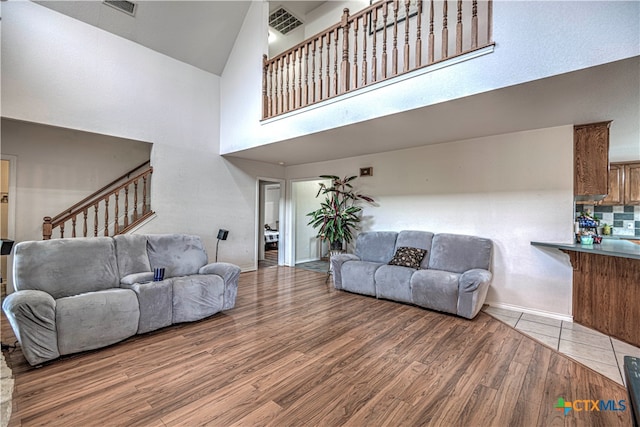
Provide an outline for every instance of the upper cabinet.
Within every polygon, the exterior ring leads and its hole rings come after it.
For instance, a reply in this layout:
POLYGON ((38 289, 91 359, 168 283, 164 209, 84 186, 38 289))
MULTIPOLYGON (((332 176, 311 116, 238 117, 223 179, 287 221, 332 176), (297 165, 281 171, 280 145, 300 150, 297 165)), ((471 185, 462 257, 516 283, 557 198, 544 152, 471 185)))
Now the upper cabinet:
POLYGON ((624 204, 629 205, 640 205, 640 162, 624 163, 624 204))
POLYGON ((611 163, 609 171, 609 191, 607 197, 596 204, 605 205, 640 205, 640 161, 630 162, 611 163))
POLYGON ((584 201, 601 200, 609 193, 609 162, 608 158, 609 148, 609 129, 611 121, 574 126, 574 196, 577 201, 584 201))

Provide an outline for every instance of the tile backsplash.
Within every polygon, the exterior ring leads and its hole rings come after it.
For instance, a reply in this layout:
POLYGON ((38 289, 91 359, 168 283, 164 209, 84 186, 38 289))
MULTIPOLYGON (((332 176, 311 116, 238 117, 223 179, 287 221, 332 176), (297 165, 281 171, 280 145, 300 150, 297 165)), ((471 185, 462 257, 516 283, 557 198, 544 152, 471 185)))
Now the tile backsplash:
POLYGON ((605 206, 576 204, 575 213, 576 218, 581 212, 588 211, 595 215, 600 221, 600 225, 608 224, 613 227, 612 232, 613 235, 635 236, 640 236, 640 206, 634 206, 630 205, 624 206, 605 206))

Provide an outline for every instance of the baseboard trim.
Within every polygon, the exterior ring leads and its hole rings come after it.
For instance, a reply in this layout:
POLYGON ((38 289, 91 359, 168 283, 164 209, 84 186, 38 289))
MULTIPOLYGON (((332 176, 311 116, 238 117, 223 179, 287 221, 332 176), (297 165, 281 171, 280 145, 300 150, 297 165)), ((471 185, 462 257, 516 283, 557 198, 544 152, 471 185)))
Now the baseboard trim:
POLYGON ((525 313, 530 314, 551 318, 564 321, 573 322, 573 316, 564 314, 550 312, 542 310, 533 309, 525 307, 509 304, 494 302, 486 302, 484 303, 492 307, 499 308, 507 310, 518 311, 525 313))

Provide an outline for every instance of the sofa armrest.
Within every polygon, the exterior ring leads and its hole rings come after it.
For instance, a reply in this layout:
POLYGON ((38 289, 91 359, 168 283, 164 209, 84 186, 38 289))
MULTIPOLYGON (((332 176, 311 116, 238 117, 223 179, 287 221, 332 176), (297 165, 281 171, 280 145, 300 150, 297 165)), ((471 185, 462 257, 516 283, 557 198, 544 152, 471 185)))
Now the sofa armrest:
POLYGON ((134 273, 127 275, 120 279, 121 286, 131 288, 131 285, 138 283, 148 283, 154 281, 154 272, 142 272, 140 273, 134 273))
POLYGON ((334 286, 337 289, 342 289, 342 282, 341 269, 344 262, 356 260, 360 260, 360 258, 355 255, 351 254, 339 254, 331 256, 330 260, 332 276, 333 276, 334 286))
POLYGON ((7 296, 2 305, 3 309, 22 348, 23 354, 30 365, 34 366, 59 357, 56 323, 56 301, 49 293, 37 290, 21 290, 7 296))
POLYGON ((470 319, 474 318, 481 309, 486 297, 492 278, 492 272, 482 269, 473 269, 465 272, 459 278, 457 313, 460 316, 470 319))
POLYGON ((241 270, 238 266, 230 263, 218 262, 211 263, 204 266, 199 269, 199 274, 214 274, 222 277, 224 284, 224 301, 222 310, 234 308, 237 291, 238 281, 241 270))

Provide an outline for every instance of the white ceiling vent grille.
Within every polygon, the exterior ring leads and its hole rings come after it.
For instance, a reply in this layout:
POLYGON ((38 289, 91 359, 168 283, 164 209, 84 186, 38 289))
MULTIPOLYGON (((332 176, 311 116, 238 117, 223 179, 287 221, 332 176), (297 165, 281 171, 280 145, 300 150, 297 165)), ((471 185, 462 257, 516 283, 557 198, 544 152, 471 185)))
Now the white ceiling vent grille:
POLYGON ((284 35, 303 24, 302 22, 285 9, 282 6, 269 15, 269 25, 274 29, 278 31, 284 35))
POLYGON ((135 17, 135 13, 137 4, 129 1, 123 0, 118 1, 104 0, 103 3, 114 8, 135 17))

